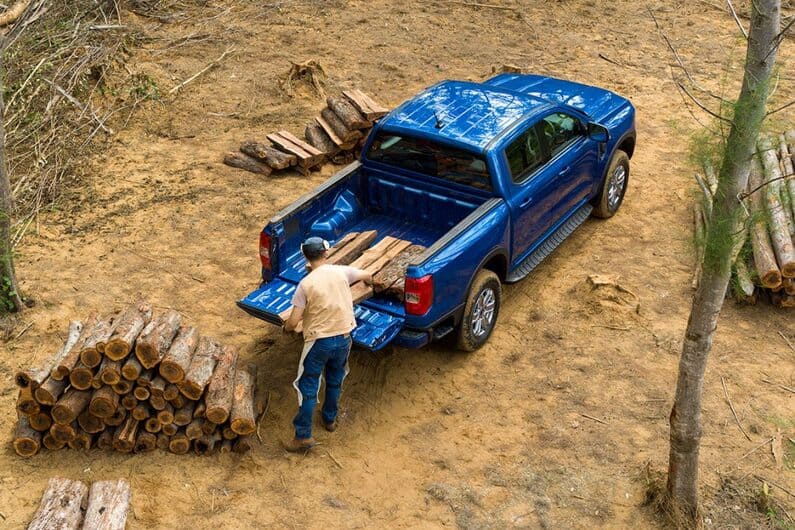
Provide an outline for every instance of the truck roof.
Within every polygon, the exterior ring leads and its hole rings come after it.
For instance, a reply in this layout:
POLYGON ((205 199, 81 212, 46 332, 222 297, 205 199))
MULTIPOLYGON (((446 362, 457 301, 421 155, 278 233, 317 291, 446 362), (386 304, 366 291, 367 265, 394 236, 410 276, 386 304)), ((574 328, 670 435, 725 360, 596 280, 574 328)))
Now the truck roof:
POLYGON ((382 127, 388 131, 441 141, 469 150, 483 151, 490 142, 521 119, 556 105, 564 105, 576 108, 596 119, 604 118, 616 109, 628 103, 626 99, 608 90, 574 82, 544 76, 525 74, 500 74, 482 83, 459 81, 444 81, 429 88, 404 103, 383 119, 382 127))
POLYGON ((389 131, 438 140, 470 150, 482 151, 489 142, 520 119, 543 108, 549 107, 549 103, 537 97, 485 84, 461 81, 444 81, 425 90, 393 111, 383 120, 382 127, 389 131))

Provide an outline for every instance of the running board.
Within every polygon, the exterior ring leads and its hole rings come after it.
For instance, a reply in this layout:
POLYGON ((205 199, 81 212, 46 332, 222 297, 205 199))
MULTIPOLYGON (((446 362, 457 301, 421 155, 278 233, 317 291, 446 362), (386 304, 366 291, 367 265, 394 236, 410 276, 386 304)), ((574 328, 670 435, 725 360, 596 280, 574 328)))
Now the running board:
POLYGON ((524 278, 532 271, 565 240, 588 218, 593 209, 592 205, 586 203, 569 217, 566 221, 547 237, 545 241, 536 249, 531 253, 512 271, 508 275, 506 279, 506 283, 514 283, 524 278))

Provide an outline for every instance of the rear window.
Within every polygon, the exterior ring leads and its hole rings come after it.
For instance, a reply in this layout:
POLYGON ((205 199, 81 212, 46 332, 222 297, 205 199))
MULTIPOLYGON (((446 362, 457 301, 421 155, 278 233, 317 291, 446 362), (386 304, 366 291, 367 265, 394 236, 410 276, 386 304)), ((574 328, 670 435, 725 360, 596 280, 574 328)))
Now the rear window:
POLYGON ((478 155, 443 145, 433 141, 384 133, 380 133, 371 144, 367 155, 369 159, 419 173, 484 190, 492 191, 491 181, 485 159, 478 155))

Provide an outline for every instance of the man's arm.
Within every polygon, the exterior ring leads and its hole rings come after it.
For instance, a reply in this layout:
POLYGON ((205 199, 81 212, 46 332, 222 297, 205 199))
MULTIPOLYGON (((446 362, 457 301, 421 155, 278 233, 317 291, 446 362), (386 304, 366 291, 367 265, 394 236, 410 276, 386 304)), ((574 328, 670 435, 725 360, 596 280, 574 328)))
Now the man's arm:
POLYGON ((284 329, 289 332, 294 331, 303 318, 304 307, 293 306, 290 315, 284 325, 284 329))
POLYGON ((362 281, 369 285, 372 284, 373 279, 371 273, 365 270, 360 269, 353 267, 348 266, 344 266, 346 276, 350 285, 352 285, 359 281, 362 281))

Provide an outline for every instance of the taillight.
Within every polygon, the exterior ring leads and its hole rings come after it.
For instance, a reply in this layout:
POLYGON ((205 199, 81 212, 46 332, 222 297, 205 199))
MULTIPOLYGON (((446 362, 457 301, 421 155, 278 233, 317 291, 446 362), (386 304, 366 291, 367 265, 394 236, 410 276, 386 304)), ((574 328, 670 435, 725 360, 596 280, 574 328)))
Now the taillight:
POLYGON ((271 269, 271 236, 263 231, 260 233, 259 250, 260 260, 263 268, 267 269, 271 269))
POLYGON ((423 315, 427 313, 433 302, 433 280, 431 275, 427 275, 420 278, 405 278, 405 309, 407 314, 416 315, 423 315))

